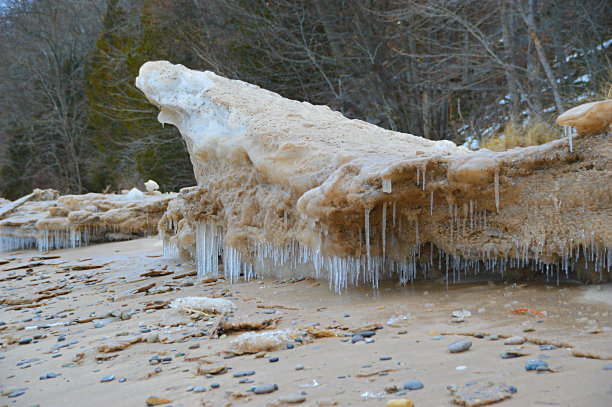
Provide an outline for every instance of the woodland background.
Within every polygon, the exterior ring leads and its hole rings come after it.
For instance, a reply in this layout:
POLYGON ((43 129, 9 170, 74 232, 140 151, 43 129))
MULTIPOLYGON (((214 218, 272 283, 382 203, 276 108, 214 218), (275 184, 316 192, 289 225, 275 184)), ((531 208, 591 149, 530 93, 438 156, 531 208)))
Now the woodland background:
POLYGON ((157 111, 133 85, 140 66, 146 61, 162 59, 259 85, 292 99, 327 105, 349 117, 362 119, 386 128, 433 139, 449 139, 459 144, 500 148, 537 143, 561 136, 561 129, 552 124, 556 115, 579 103, 611 97, 612 3, 608 0, 331 0, 122 0, 9 0, 0 2, 0 195, 12 200, 36 188, 55 188, 64 193, 111 191, 138 186, 147 179, 155 179, 165 191, 196 184, 183 141, 174 126, 163 127, 156 121, 157 111))

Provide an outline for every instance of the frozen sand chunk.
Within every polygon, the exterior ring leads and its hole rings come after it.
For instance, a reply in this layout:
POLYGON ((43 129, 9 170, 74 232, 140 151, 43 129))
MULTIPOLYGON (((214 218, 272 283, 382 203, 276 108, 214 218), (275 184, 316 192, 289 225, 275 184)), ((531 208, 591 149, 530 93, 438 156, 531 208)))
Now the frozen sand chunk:
POLYGON ((184 297, 182 298, 178 298, 172 301, 169 305, 172 308, 185 308, 208 313, 223 314, 229 313, 235 310, 236 308, 235 304, 229 300, 221 298, 199 297, 184 297))
POLYGON ((591 135, 609 131, 612 124, 612 99, 607 100, 583 104, 573 108, 560 115, 556 120, 557 124, 565 126, 573 126, 580 135, 591 135))
POLYGON ((543 145, 500 152, 468 151, 449 141, 435 141, 387 130, 359 120, 350 120, 326 107, 298 102, 248 84, 162 61, 143 64, 136 84, 160 110, 160 122, 176 124, 186 142, 199 186, 180 193, 181 206, 159 224, 169 253, 190 254, 198 260, 198 275, 221 272, 220 262, 229 281, 259 275, 328 277, 331 288, 340 291, 351 285, 366 283, 376 287, 381 276, 394 275, 403 284, 425 275, 437 278, 445 273, 458 280, 468 272, 500 272, 526 268, 548 276, 576 271, 580 246, 592 252, 586 257, 600 278, 607 278, 612 240, 608 219, 612 216, 610 147, 612 135, 601 134, 597 140, 577 137, 575 151, 581 150, 580 158, 570 154, 563 139, 543 145), (390 203, 393 217, 386 221, 390 203))

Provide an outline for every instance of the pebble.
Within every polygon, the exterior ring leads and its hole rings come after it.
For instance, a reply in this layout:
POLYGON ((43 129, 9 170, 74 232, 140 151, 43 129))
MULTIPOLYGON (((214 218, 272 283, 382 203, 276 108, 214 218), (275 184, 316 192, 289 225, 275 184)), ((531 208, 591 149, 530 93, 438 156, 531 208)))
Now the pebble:
POLYGON ((469 350, 473 343, 469 340, 460 340, 453 342, 448 348, 451 353, 456 353, 463 352, 469 350))
POLYGON ((188 349, 198 349, 200 346, 200 344, 196 343, 189 345, 188 349))
POLYGON ((525 338, 521 336, 512 336, 512 337, 505 339, 503 343, 505 344, 503 345, 520 345, 525 343, 525 338))
POLYGON ((197 386, 193 388, 193 392, 195 393, 199 393, 207 391, 205 390, 207 389, 203 386, 197 386))
POLYGON ((381 356, 380 359, 382 361, 390 360, 393 358, 389 356, 381 356))
POLYGON ((149 343, 154 343, 158 341, 158 333, 156 332, 151 332, 147 334, 146 338, 146 342, 149 343))
POLYGON ((306 398, 304 395, 300 394, 291 394, 291 395, 280 397, 279 400, 281 403, 294 404, 305 402, 306 398))
POLYGON ((350 317, 350 314, 346 313, 348 314, 344 314, 345 319, 346 318, 350 317))
POLYGON ((65 336, 59 336, 57 339, 58 342, 61 342, 65 340, 66 339, 65 336))
POLYGON ((354 343, 361 342, 359 341, 364 341, 364 337, 360 335, 353 335, 351 339, 351 342, 354 343))
POLYGON ((486 339, 488 339, 494 341, 499 339, 499 338, 498 334, 493 334, 491 335, 486 339))
POLYGON ((412 407, 414 406, 413 402, 409 399, 391 399, 393 400, 388 400, 386 404, 386 407, 412 407))
POLYGON ((29 344, 31 341, 32 343, 33 338, 30 337, 26 337, 19 340, 18 344, 20 345, 29 344))
POLYGON ((240 379, 239 382, 241 384, 249 383, 253 383, 254 382, 248 379, 250 378, 244 377, 240 379))
POLYGON ((407 390, 416 390, 421 389, 424 387, 422 382, 418 380, 412 380, 408 381, 403 384, 403 388, 407 390))
POLYGON ((361 331, 363 332, 358 332, 352 336, 359 335, 363 337, 366 338, 376 335, 376 332, 372 331, 361 331))
POLYGON ((220 386, 220 384, 218 383, 211 383, 210 386, 212 388, 219 388, 220 386))
POLYGON ((24 390, 18 390, 13 392, 9 394, 8 393, 8 398, 12 398, 17 397, 26 393, 25 392, 24 390))
POLYGON ((115 379, 115 375, 113 374, 103 376, 100 380, 100 382, 109 382, 114 380, 115 379))
POLYGON ((247 375, 247 372, 241 371, 237 372, 235 372, 233 373, 233 377, 238 378, 238 377, 242 377, 247 375))
POLYGON ((278 390, 278 386, 275 384, 265 384, 263 385, 258 385, 253 387, 253 392, 256 394, 264 394, 271 393, 277 390, 278 390))
POLYGON ((50 379, 52 378, 56 378, 57 376, 57 374, 52 372, 50 372, 46 374, 46 378, 50 379))
POLYGON ((540 345, 540 349, 541 351, 548 350, 554 350, 557 348, 553 345, 540 345))
POLYGON ((187 392, 194 391, 192 390, 196 387, 194 386, 189 386, 186 390, 187 392))
POLYGON ((269 362, 276 362, 280 359, 277 357, 271 357, 269 360, 269 362))
POLYGON ((286 345, 287 349, 293 349, 294 347, 294 345, 290 343, 286 345))
POLYGON ((540 370, 545 369, 543 370, 548 370, 548 363, 540 359, 532 359, 527 361, 525 365, 525 369, 528 371, 535 370, 540 370))
POLYGON ((103 328, 105 325, 102 323, 96 323, 95 325, 94 323, 94 328, 103 328))
POLYGON ((171 400, 163 398, 152 396, 153 397, 149 397, 146 401, 146 404, 149 406, 154 406, 166 404, 171 403, 171 400))
POLYGON ((295 367, 295 370, 303 370, 304 368, 305 367, 301 364, 297 364, 295 367))
POLYGON ((120 383, 122 383, 126 381, 128 379, 124 378, 122 378, 117 381, 120 383))

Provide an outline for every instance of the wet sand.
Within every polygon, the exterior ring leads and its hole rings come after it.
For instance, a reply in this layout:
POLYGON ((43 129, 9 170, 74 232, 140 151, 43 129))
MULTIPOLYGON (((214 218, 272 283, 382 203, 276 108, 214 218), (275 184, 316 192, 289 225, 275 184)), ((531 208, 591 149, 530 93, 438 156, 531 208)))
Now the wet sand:
POLYGON ((389 399, 409 398, 418 406, 451 406, 451 396, 446 386, 473 382, 502 382, 516 387, 517 392, 499 406, 612 406, 612 370, 602 370, 612 356, 612 287, 538 282, 483 282, 454 284, 446 288, 445 283, 421 282, 403 287, 391 281, 383 282, 376 292, 370 287, 353 287, 339 295, 330 290, 326 281, 269 278, 233 284, 223 281, 202 283, 193 276, 173 278, 196 270, 193 264, 161 258, 162 244, 155 238, 50 252, 45 257, 36 251, 0 253, 0 320, 6 323, 0 327, 0 391, 13 386, 26 391, 17 397, 0 396, 0 405, 31 406, 92 405, 144 406, 148 396, 168 398, 172 406, 280 405, 279 397, 305 392, 306 406, 384 406, 389 399), (340 335, 296 343, 294 348, 268 352, 262 359, 250 354, 223 358, 240 331, 216 338, 190 336, 215 329, 219 316, 196 320, 171 308, 144 311, 145 305, 189 296, 222 297, 233 301, 242 317, 260 320, 281 318, 273 329, 313 328, 340 335), (142 329, 158 333, 158 343, 140 342, 110 353, 99 352, 99 345, 141 335, 142 329), (373 342, 353 344, 346 333, 370 328, 379 323, 373 342), (544 356, 553 372, 526 372, 525 361, 544 356), (504 345, 502 340, 485 339, 490 334, 526 336, 528 342, 519 346, 504 345), (421 381, 425 387, 397 397, 391 392, 413 378, 421 381), (474 345, 466 352, 450 354, 447 347, 457 339, 470 339, 474 345), (208 368, 226 365, 229 371, 209 378, 197 374, 198 366, 208 368), (278 384, 278 390, 270 394, 256 395, 248 391, 253 385, 278 384), (502 360, 501 353, 517 347, 528 356, 502 360), (452 311, 466 309, 472 313, 462 323, 453 322, 452 311), (102 318, 113 309, 132 314, 130 319, 102 318), (247 379, 253 383, 239 383, 233 372, 255 370, 247 379), (509 311, 523 307, 547 314, 545 318, 530 312, 520 316, 509 311), (155 355, 173 357, 169 363, 150 364, 149 359, 155 355), (155 294, 132 291, 154 284, 151 290, 168 287, 155 294), (172 274, 156 277, 140 277, 151 270, 172 274), (540 350, 539 342, 561 345, 553 350, 540 350), (206 392, 196 393, 187 390, 191 386, 205 386, 206 392), (108 383, 99 380, 110 373, 116 377, 108 383), (20 346, 18 339, 40 337, 20 346), (39 380, 48 373, 56 373, 58 377, 39 380), (485 338, 461 335, 483 333, 485 338), (212 389, 211 383, 218 383, 220 388, 212 389), (280 358, 272 364, 269 357, 280 358))

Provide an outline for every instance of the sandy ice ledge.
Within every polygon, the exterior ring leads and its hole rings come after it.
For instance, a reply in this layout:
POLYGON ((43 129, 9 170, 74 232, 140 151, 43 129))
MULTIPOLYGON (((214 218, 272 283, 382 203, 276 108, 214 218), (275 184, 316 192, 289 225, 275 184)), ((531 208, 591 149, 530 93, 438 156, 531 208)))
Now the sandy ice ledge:
POLYGON ((543 145, 496 153, 488 150, 469 151, 449 141, 431 141, 416 136, 386 130, 359 120, 350 120, 324 106, 290 100, 256 86, 162 61, 144 63, 135 84, 160 111, 158 121, 177 126, 186 142, 199 186, 184 190, 170 205, 160 225, 166 249, 197 258, 199 274, 223 272, 233 280, 258 274, 327 276, 336 290, 365 281, 376 286, 380 277, 395 274, 403 284, 417 277, 445 276, 448 281, 458 281, 465 273, 504 272, 538 273, 554 279, 576 273, 580 278, 592 280, 608 279, 612 262, 612 133, 574 138, 572 153, 565 138, 543 145))

